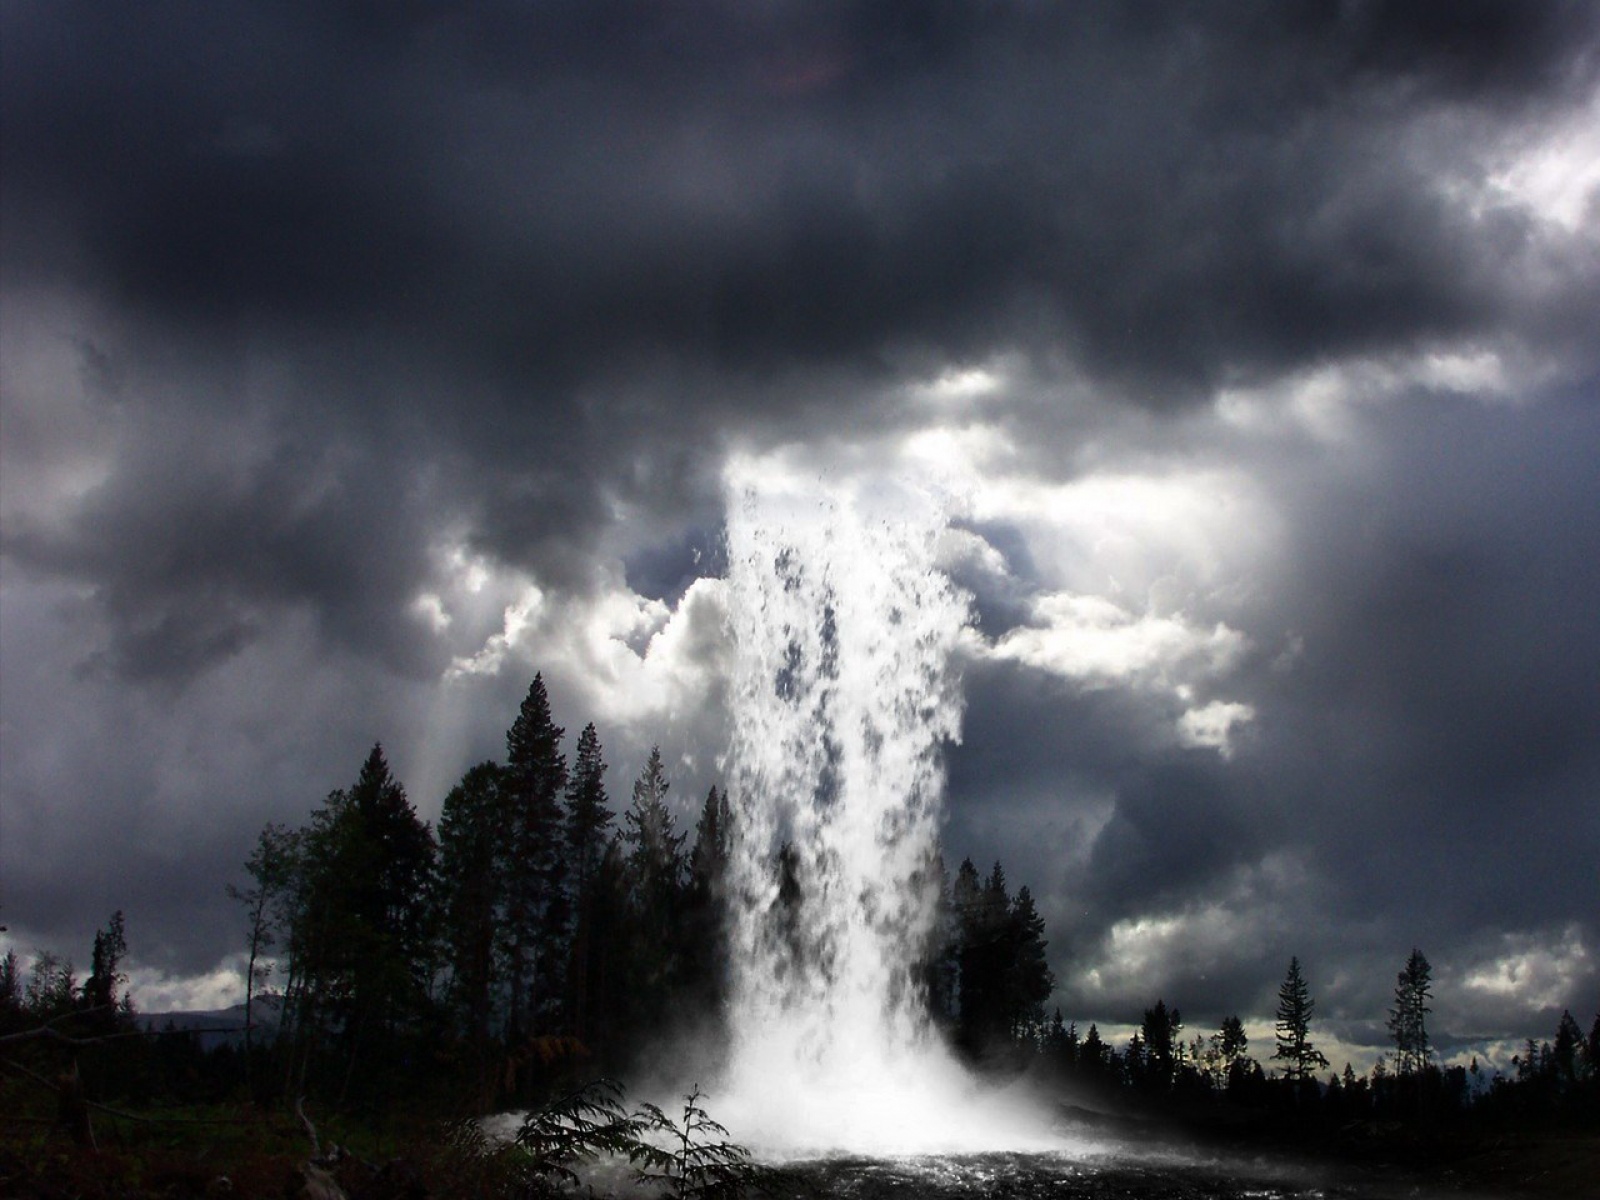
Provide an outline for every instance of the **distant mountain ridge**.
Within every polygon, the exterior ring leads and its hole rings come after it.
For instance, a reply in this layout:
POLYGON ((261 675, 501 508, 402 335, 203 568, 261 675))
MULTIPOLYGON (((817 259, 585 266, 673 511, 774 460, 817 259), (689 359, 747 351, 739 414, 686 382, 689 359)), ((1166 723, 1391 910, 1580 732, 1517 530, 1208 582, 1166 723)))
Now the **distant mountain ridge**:
MULTIPOLYGON (((136 1013, 135 1018, 141 1028, 156 1033, 177 1032, 198 1034, 201 1049, 208 1050, 223 1044, 242 1044, 245 1036, 245 1006, 242 1002, 224 1009, 199 1011, 180 1010, 154 1013, 136 1013)), ((270 1034, 278 1028, 281 1015, 281 998, 274 996, 256 997, 253 1003, 251 1015, 257 1034, 270 1034)))

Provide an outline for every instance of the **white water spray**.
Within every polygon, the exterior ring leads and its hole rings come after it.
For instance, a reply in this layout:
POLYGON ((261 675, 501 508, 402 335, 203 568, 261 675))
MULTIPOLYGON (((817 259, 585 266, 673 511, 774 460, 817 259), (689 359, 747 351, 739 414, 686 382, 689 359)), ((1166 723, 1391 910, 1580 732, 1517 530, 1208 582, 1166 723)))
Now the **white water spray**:
POLYGON ((1008 1112, 994 1094, 981 1095, 932 1030, 915 973, 933 922, 933 863, 944 787, 941 747, 959 736, 961 704, 951 659, 969 615, 968 602, 933 565, 946 511, 936 495, 915 485, 879 479, 793 487, 770 460, 729 471, 729 614, 737 647, 732 691, 731 791, 738 819, 731 874, 734 908, 731 1064, 714 1100, 736 1137, 766 1153, 921 1153, 1034 1148, 1049 1144, 1031 1109, 1008 1112), (775 850, 789 846, 788 883, 773 869, 775 850))

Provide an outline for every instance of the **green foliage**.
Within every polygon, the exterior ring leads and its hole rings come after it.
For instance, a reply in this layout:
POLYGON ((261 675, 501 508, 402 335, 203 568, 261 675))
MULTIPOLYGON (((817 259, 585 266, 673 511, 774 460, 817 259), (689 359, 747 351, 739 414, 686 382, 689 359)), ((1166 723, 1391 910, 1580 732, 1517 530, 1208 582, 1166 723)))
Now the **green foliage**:
POLYGON ((771 1180, 775 1173, 753 1162, 747 1149, 727 1140, 727 1129, 711 1117, 702 1104, 703 1096, 697 1085, 684 1099, 680 1117, 674 1120, 652 1103, 641 1107, 645 1134, 656 1133, 662 1142, 641 1141, 636 1149, 637 1177, 639 1182, 659 1185, 672 1200, 736 1200, 756 1185, 771 1180))
POLYGON ((450 1128, 448 1138, 455 1174, 483 1193, 549 1197, 572 1194, 585 1186, 582 1168, 605 1159, 624 1160, 633 1167, 633 1181, 670 1200, 737 1200, 756 1187, 766 1188, 782 1180, 778 1173, 753 1162, 747 1149, 727 1139, 727 1130, 709 1115, 698 1086, 685 1097, 680 1117, 675 1119, 648 1102, 629 1112, 621 1085, 601 1078, 562 1094, 529 1112, 510 1141, 490 1137, 479 1122, 460 1122, 450 1128))
POLYGON ((591 1082, 560 1096, 527 1114, 514 1139, 526 1178, 576 1186, 580 1181, 575 1167, 607 1155, 625 1157, 634 1162, 646 1149, 640 1138, 646 1126, 642 1118, 623 1109, 624 1090, 617 1083, 604 1079, 591 1082))

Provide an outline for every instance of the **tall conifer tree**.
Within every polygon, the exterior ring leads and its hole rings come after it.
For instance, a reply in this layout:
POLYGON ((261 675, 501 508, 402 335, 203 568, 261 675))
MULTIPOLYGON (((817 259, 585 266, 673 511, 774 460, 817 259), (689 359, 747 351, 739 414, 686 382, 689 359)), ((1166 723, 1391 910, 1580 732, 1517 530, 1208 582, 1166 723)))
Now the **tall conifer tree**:
POLYGON ((465 1037, 476 1085, 487 1102, 490 1048, 503 976, 502 963, 495 949, 505 900, 499 845, 505 769, 494 762, 483 762, 469 769, 444 800, 439 827, 442 935, 449 976, 447 994, 459 1031, 465 1037))
POLYGON ((1407 1075, 1423 1070, 1432 1058, 1426 1026, 1426 1016, 1431 1010, 1426 1003, 1431 995, 1431 967, 1419 949, 1413 948, 1405 967, 1397 977, 1394 1008, 1390 1012, 1387 1024, 1396 1044, 1396 1068, 1400 1074, 1407 1075))
POLYGON ((634 970, 635 999, 644 1027, 654 1027, 664 1014, 680 979, 682 962, 679 928, 682 905, 684 859, 682 849, 685 835, 677 832, 675 818, 666 800, 669 787, 658 747, 653 747, 643 771, 633 786, 632 803, 624 815, 623 841, 626 847, 626 871, 632 898, 635 937, 634 970))
POLYGON ((1310 1022, 1315 1008, 1297 958, 1292 957, 1284 982, 1280 987, 1275 1029, 1277 1046, 1272 1059, 1285 1063, 1282 1069, 1285 1077, 1297 1081, 1309 1079, 1316 1070, 1329 1065, 1326 1057, 1316 1049, 1309 1036, 1310 1022))
POLYGON ((571 888, 575 897, 581 897, 590 884, 604 855, 614 817, 610 807, 603 777, 607 769, 595 726, 589 722, 580 734, 565 796, 565 825, 571 888))
POLYGON ((566 791, 565 826, 569 872, 569 889, 573 906, 573 925, 567 986, 569 1024, 577 1037, 587 1040, 590 1035, 590 1017, 600 980, 596 976, 595 938, 602 906, 599 894, 602 868, 613 820, 604 783, 605 764, 596 728, 591 722, 581 731, 566 791))
POLYGON ((554 724, 542 675, 537 673, 507 735, 508 754, 503 795, 505 807, 501 868, 506 890, 503 944, 509 993, 508 1036, 514 1043, 542 1028, 559 1002, 567 907, 563 893, 565 835, 561 802, 567 780, 566 761, 559 744, 565 730, 554 724))
POLYGON ((1014 1042, 1038 1037, 1044 1024, 1044 1006, 1054 987, 1054 978, 1047 961, 1043 919, 1037 911, 1030 889, 1025 885, 1018 890, 1009 915, 1009 959, 1004 974, 1007 1015, 1010 1035, 1014 1042))

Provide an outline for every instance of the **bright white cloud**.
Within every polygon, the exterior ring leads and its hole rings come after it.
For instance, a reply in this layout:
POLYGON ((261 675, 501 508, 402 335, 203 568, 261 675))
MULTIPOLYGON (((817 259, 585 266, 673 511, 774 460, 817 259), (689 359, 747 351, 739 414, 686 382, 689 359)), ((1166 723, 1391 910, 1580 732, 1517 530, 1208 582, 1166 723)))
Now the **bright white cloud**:
POLYGON ((725 585, 720 579, 696 579, 674 607, 621 591, 568 613, 562 630, 553 630, 540 652, 583 692, 596 718, 634 724, 681 720, 714 705, 725 671, 726 640, 725 585))
POLYGON ((126 990, 133 1000, 137 1011, 145 1013, 213 1011, 227 1008, 244 1001, 243 965, 238 956, 231 956, 208 973, 189 976, 175 976, 154 968, 135 966, 129 970, 126 990))
POLYGON ((1252 721, 1256 715, 1254 707, 1243 702, 1215 701, 1208 704, 1185 711, 1178 720, 1179 741, 1186 746, 1216 749, 1223 758, 1231 758, 1233 750, 1231 738, 1235 727, 1252 721))
POLYGON ((1145 914, 1115 922, 1107 933, 1093 961, 1075 975, 1075 989, 1087 1002, 1104 1001, 1114 1006, 1140 996, 1158 994, 1170 979, 1187 972, 1203 973, 1207 966, 1220 967, 1236 957, 1259 936, 1262 914, 1215 901, 1177 913, 1145 914))
POLYGON ((1255 484, 1242 473, 1230 470, 1156 468, 1144 472, 1110 471, 1058 483, 1029 475, 1001 473, 998 462, 973 490, 973 520, 1006 525, 1022 531, 1041 582, 1048 589, 1153 600, 1166 608, 1205 598, 1217 589, 1236 586, 1277 543, 1280 523, 1255 484))
POLYGON ((1600 89, 1585 104, 1531 137, 1525 135, 1516 139, 1488 181, 1485 200, 1504 199, 1525 207, 1544 220, 1575 234, 1586 228, 1600 196, 1600 89))
POLYGON ((449 613, 445 611, 442 598, 436 592, 425 592, 418 595, 412 605, 412 612, 436 634, 445 632, 451 625, 452 619, 449 613))
POLYGON ((996 363, 980 367, 959 367, 946 370, 931 381, 915 385, 913 389, 914 394, 933 405, 942 407, 967 402, 996 393, 1002 388, 1006 380, 1005 369, 996 363))
POLYGON ((1206 629, 1186 621, 1181 614, 1166 616, 1134 613, 1103 597, 1053 592, 1036 599, 1031 612, 1033 624, 1012 629, 997 640, 991 651, 992 658, 1013 661, 1093 686, 1107 686, 1118 683, 1171 686, 1178 680, 1213 676, 1228 671, 1248 645, 1243 635, 1220 622, 1206 629))
POLYGON ((468 675, 498 675, 512 649, 522 644, 528 631, 535 623, 544 605, 544 595, 536 585, 529 583, 523 590, 521 596, 504 608, 502 629, 490 636, 475 653, 455 656, 447 672, 447 678, 457 678, 468 675))
POLYGON ((1459 986, 1465 992, 1504 1008, 1533 1010, 1558 1007, 1564 997, 1573 994, 1574 985, 1595 972, 1594 956, 1577 925, 1570 925, 1555 933, 1520 932, 1504 934, 1489 954, 1463 971, 1459 986))
POLYGON ((423 593, 413 608, 440 636, 456 633, 457 616, 466 616, 465 626, 480 632, 453 657, 442 682, 447 686, 474 676, 491 677, 508 670, 538 669, 580 696, 584 712, 603 722, 639 723, 691 714, 713 701, 720 685, 726 629, 722 580, 697 579, 674 606, 636 593, 617 577, 600 579, 588 595, 560 596, 548 593, 524 573, 458 554, 449 556, 443 598, 436 592, 423 593), (498 622, 485 631, 487 605, 501 600, 498 622))

